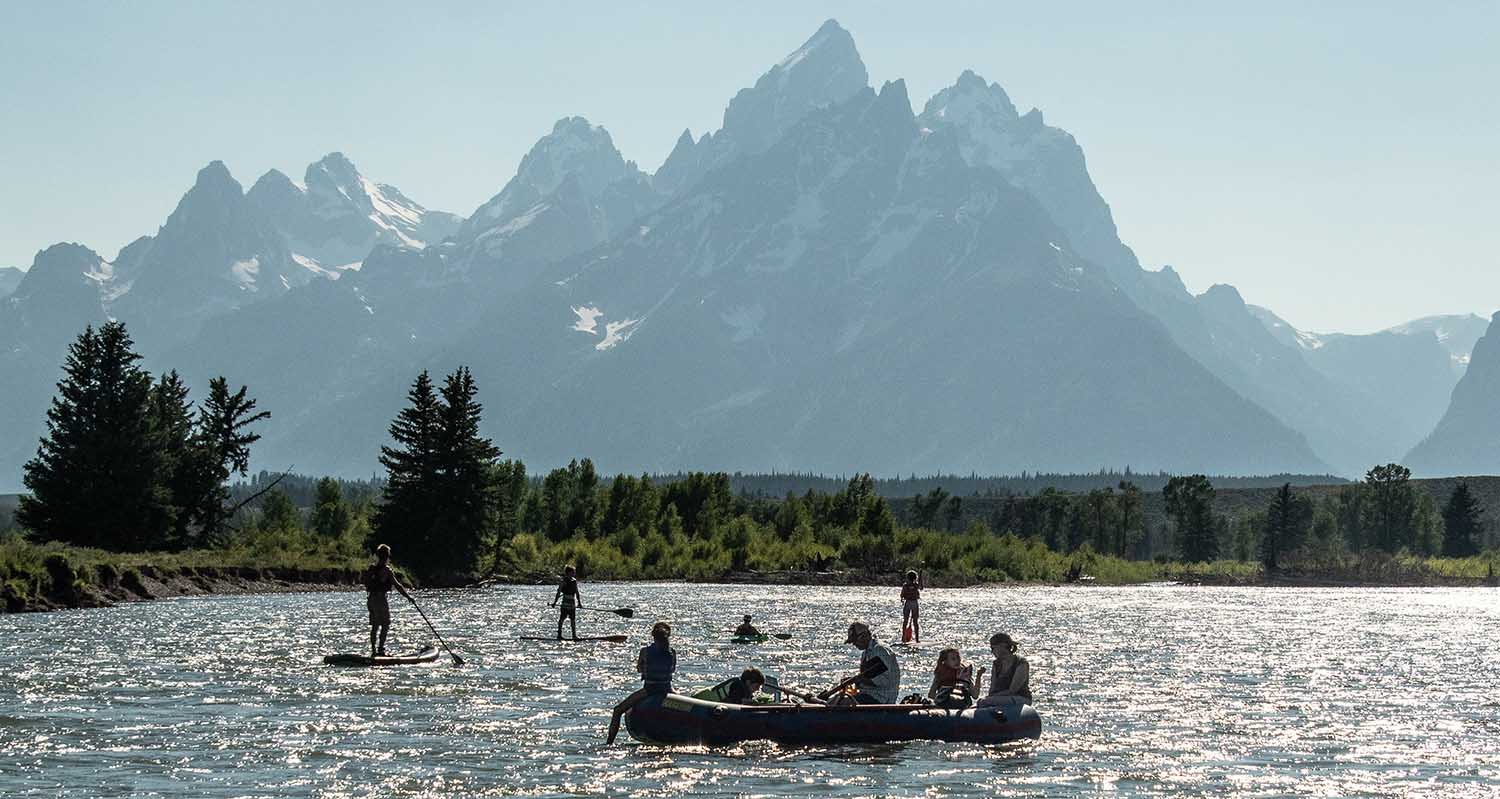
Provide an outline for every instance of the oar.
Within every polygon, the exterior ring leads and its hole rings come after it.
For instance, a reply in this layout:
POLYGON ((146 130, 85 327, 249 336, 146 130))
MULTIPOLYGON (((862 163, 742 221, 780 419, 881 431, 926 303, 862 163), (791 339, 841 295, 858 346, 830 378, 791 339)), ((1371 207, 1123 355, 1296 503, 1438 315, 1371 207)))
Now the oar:
POLYGON ((812 694, 788 687, 784 685, 778 684, 774 687, 777 691, 818 704, 826 704, 825 701, 812 694))
POLYGON ((449 647, 422 610, 412 597, 406 594, 406 597, 426 623, 430 630, 436 637, 451 657, 455 666, 461 666, 464 662, 462 658, 452 651, 451 647, 449 647))
POLYGON ((630 608, 623 608, 611 609, 584 607, 583 609, 611 613, 626 619, 632 619, 636 611, 630 608))
POLYGON ((862 679, 867 679, 875 677, 885 672, 889 669, 882 660, 872 659, 862 668, 860 673, 846 679, 842 681, 833 687, 821 692, 817 696, 824 701, 851 685, 862 679))

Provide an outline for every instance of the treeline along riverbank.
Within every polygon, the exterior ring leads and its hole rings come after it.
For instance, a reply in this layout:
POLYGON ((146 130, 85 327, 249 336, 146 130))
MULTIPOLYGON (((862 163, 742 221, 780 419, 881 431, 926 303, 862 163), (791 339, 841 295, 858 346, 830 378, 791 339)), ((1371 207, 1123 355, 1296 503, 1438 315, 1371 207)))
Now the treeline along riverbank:
MULTIPOLYGON (((87 329, 71 350, 36 458, 25 465, 26 485, 0 546, 0 580, 8 610, 71 606, 158 594, 146 580, 180 579, 205 591, 217 585, 348 584, 376 543, 388 543, 410 580, 429 585, 460 585, 484 580, 543 581, 572 563, 584 579, 884 582, 902 569, 919 568, 932 586, 1022 581, 1124 583, 1169 579, 1404 584, 1492 582, 1497 566, 1490 480, 1416 481, 1398 464, 1375 465, 1361 481, 1339 485, 1219 488, 1205 475, 1158 475, 1144 489, 1129 473, 1088 475, 1079 490, 1003 491, 995 486, 966 494, 938 485, 895 499, 882 492, 916 483, 883 483, 867 475, 777 496, 721 473, 602 478, 587 458, 536 476, 479 433, 482 412, 473 378, 462 366, 438 382, 418 374, 379 454, 386 473, 378 484, 279 476, 232 488, 229 478, 247 475, 254 426, 269 421, 247 392, 218 377, 197 408, 173 372, 155 378, 141 371, 124 326, 111 322, 97 333, 87 329)), ((976 478, 956 478, 955 486, 974 488, 976 478)))

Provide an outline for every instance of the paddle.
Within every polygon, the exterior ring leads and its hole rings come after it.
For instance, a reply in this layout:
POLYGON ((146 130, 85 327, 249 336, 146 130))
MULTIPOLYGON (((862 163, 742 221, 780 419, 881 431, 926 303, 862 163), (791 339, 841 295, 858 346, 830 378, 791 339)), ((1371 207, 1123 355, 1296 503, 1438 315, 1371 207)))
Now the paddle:
POLYGON ((630 619, 634 617, 635 611, 630 608, 624 608, 610 609, 586 607, 582 609, 611 613, 626 619, 630 619))
POLYGON ((862 665, 860 673, 846 679, 833 687, 821 692, 817 696, 825 702, 834 695, 851 685, 862 679, 869 679, 885 673, 888 669, 883 660, 873 659, 862 665))
POLYGON ((451 647, 449 647, 422 610, 412 597, 404 594, 426 623, 430 631, 434 634, 453 660, 455 666, 462 666, 464 662, 462 658, 452 651, 451 647))

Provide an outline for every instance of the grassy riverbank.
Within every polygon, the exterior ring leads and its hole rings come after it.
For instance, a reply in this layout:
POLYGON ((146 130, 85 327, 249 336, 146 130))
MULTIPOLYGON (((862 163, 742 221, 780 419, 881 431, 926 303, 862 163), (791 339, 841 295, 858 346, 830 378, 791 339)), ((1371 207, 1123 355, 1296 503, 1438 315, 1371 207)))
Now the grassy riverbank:
POLYGON ((58 544, 35 544, 11 535, 0 540, 0 604, 7 613, 111 605, 119 602, 198 594, 261 593, 318 589, 356 585, 367 558, 358 548, 351 550, 341 542, 305 542, 309 545, 287 549, 267 546, 268 542, 220 548, 167 552, 118 553, 58 544))
MULTIPOLYGON (((920 568, 928 586, 951 587, 997 583, 1126 585, 1165 581, 1212 585, 1455 586, 1493 584, 1493 575, 1500 571, 1500 552, 1468 558, 1438 558, 1370 553, 1291 561, 1269 576, 1258 563, 1232 560, 1197 563, 1130 560, 1097 553, 1087 546, 1071 553, 1058 553, 1036 540, 984 532, 950 533, 900 527, 887 540, 852 534, 837 547, 803 535, 783 539, 767 528, 732 523, 711 538, 622 535, 591 539, 580 535, 557 542, 535 534, 519 534, 492 548, 480 572, 499 582, 532 583, 553 581, 561 564, 573 563, 585 580, 642 580, 833 585, 895 585, 903 568, 920 568)), ((357 585, 368 558, 359 530, 328 538, 305 531, 253 531, 220 548, 165 552, 120 553, 56 544, 31 543, 15 535, 0 537, 0 603, 9 612, 104 606, 119 602, 183 595, 317 590, 357 585)), ((437 583, 457 586, 476 581, 479 575, 454 575, 437 583)))

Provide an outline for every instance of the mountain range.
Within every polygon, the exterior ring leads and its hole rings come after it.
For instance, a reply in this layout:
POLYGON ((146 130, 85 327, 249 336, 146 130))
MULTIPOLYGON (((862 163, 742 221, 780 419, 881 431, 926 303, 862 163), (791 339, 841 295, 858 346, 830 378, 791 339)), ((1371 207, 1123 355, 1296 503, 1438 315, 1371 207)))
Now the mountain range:
POLYGON ((1431 317, 1367 336, 1301 332, 1224 284, 1194 296, 1171 268, 1145 269, 1121 239, 1075 139, 1034 110, 1020 114, 1002 88, 967 70, 916 112, 901 80, 873 88, 851 35, 832 20, 728 102, 720 129, 697 137, 685 130, 661 167, 648 174, 619 152, 606 129, 578 116, 558 120, 493 197, 465 217, 425 208, 333 152, 308 167, 300 184, 272 169, 245 191, 220 161, 205 166, 161 229, 126 246, 111 261, 76 243, 45 248, 11 290, 0 273, 0 368, 9 375, 0 412, 0 487, 13 487, 33 449, 66 346, 85 324, 124 319, 152 369, 178 368, 194 386, 219 373, 248 386, 273 416, 255 453, 259 465, 350 475, 367 475, 413 375, 468 364, 479 382, 488 431, 509 454, 542 468, 590 455, 606 471, 801 469, 840 473, 1077 471, 1119 466, 1232 474, 1333 471, 1351 476, 1412 451, 1413 463, 1479 472, 1500 467, 1488 422, 1500 400, 1500 349, 1480 316, 1431 317))

